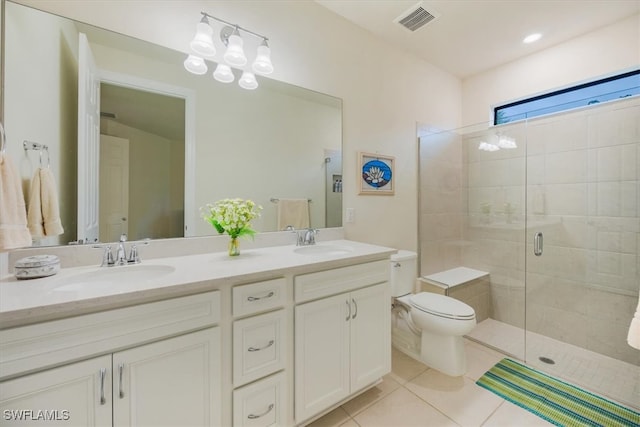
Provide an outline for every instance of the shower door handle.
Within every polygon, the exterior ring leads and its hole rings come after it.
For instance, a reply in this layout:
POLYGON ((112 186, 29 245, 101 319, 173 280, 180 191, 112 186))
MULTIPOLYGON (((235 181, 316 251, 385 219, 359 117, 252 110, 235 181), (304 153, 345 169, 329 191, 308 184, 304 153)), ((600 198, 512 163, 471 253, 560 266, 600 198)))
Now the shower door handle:
POLYGON ((537 232, 534 237, 534 255, 537 256, 541 256, 543 252, 543 233, 541 232, 537 232))

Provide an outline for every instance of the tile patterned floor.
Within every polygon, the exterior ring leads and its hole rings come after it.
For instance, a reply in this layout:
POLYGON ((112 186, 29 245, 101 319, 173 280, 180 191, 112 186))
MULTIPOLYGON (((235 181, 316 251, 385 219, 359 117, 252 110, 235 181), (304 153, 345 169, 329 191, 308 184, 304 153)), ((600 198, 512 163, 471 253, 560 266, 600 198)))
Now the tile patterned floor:
POLYGON ((392 372, 385 377, 382 383, 339 407, 321 418, 310 424, 311 427, 329 427, 333 426, 356 427, 463 426, 483 426, 487 427, 510 426, 526 427, 531 426, 550 426, 551 424, 521 408, 476 385, 475 381, 496 363, 503 358, 503 354, 468 340, 465 345, 468 359, 468 371, 465 376, 455 378, 444 375, 394 349, 392 355, 392 372))
MULTIPOLYGON (((640 409, 640 366, 628 363, 535 333, 527 332, 526 336, 527 356, 527 364, 544 372, 626 405, 640 409), (538 361, 539 356, 549 357, 556 362, 552 366, 538 361)), ((525 338, 524 330, 492 319, 487 319, 477 325, 475 329, 469 334, 474 340, 485 343, 515 357, 520 360, 524 360, 525 338)))

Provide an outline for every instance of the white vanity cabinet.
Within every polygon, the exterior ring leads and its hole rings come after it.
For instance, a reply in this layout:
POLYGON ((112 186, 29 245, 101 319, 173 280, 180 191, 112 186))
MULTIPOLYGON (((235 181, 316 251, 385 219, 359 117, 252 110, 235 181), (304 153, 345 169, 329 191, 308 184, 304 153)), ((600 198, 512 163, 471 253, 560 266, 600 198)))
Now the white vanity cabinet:
POLYGON ((313 417, 355 393, 374 383, 390 371, 390 293, 388 281, 388 261, 378 261, 298 276, 295 279, 295 386, 295 416, 298 423, 313 417))
MULTIPOLYGON (((146 425, 217 426, 221 424, 221 404, 220 373, 221 367, 220 328, 212 325, 219 320, 219 291, 202 294, 0 331, 0 375, 14 377, 0 383, 0 405, 3 422, 12 425, 19 412, 10 411, 49 410, 49 414, 23 412, 21 416, 56 416, 60 425, 89 426, 139 426, 146 425)), ((15 425, 29 425, 21 421, 15 421, 15 425)))
POLYGON ((232 293, 234 322, 233 329, 233 426, 238 427, 243 426, 252 427, 283 426, 289 424, 290 395, 287 391, 288 385, 286 366, 290 358, 287 354, 291 342, 290 326, 291 308, 286 308, 288 301, 285 277, 233 287, 232 293))

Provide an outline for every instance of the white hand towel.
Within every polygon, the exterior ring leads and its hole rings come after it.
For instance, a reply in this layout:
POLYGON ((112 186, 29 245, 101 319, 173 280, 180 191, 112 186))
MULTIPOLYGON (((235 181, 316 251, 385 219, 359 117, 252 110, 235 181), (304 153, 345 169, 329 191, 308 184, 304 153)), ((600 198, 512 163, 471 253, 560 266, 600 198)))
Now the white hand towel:
POLYGON ((50 168, 40 168, 41 203, 45 235, 48 236, 55 236, 65 233, 60 219, 60 215, 58 195, 54 176, 50 168))
POLYGON ((27 214, 27 221, 29 230, 33 238, 40 238, 45 236, 44 223, 42 212, 40 168, 34 174, 31 184, 27 214))
POLYGON ((34 238, 59 235, 64 232, 60 219, 59 212, 59 205, 57 191, 53 174, 49 168, 39 168, 34 175, 31 185, 31 192, 29 200, 28 215, 28 224, 30 232, 34 238))
POLYGON ((0 251, 16 248, 31 246, 31 238, 27 225, 26 211, 24 197, 21 186, 20 179, 13 164, 6 154, 0 152, 0 251))
POLYGON ((296 229, 310 228, 310 222, 309 203, 308 199, 279 199, 277 206, 277 224, 278 230, 284 230, 288 226, 292 226, 296 229))
POLYGON ((637 308, 634 316, 631 322, 628 334, 627 340, 629 345, 637 349, 640 349, 640 299, 639 299, 637 308))

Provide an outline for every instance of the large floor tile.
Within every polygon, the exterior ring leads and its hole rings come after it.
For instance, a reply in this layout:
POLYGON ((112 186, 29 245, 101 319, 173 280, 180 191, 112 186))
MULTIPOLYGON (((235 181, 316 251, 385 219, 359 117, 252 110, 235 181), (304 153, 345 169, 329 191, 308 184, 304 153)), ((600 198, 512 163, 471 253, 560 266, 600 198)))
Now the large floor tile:
POLYGON ((386 375, 381 383, 361 394, 343 405, 342 406, 349 415, 353 417, 354 416, 374 403, 380 400, 401 386, 398 382, 393 379, 390 375, 386 375))
POLYGON ((339 407, 334 410, 330 412, 308 425, 310 427, 335 427, 340 426, 352 420, 350 416, 347 413, 342 407, 339 407))
POLYGON ((354 418, 360 427, 405 427, 418 426, 422 427, 427 426, 434 427, 438 426, 449 427, 457 426, 454 422, 432 407, 404 388, 398 388, 398 389, 360 413, 354 418))
POLYGON ((465 377, 451 377, 434 370, 429 370, 422 374, 405 385, 405 387, 449 417, 462 426, 468 427, 481 425, 498 407, 504 401, 500 397, 476 385, 475 382, 465 377))
POLYGON ((392 371, 390 375, 392 378, 400 384, 404 384, 426 371, 429 368, 421 362, 416 360, 409 356, 394 348, 392 350, 392 371))
POLYGON ((465 345, 465 349, 467 360, 467 371, 466 376, 476 382, 484 373, 490 369, 497 363, 505 357, 505 356, 490 349, 482 349, 480 345, 472 343, 468 343, 465 345))
POLYGON ((483 427, 512 427, 510 426, 527 427, 550 426, 554 424, 552 424, 541 418, 518 406, 505 400, 483 425, 483 427))

